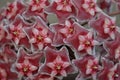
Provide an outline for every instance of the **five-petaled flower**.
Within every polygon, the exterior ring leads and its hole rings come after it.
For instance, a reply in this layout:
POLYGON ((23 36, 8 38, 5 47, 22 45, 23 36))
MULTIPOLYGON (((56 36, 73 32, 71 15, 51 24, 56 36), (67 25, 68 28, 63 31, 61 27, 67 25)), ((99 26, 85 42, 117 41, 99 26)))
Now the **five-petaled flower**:
POLYGON ((23 63, 16 63, 16 67, 19 72, 22 76, 27 76, 31 77, 33 72, 37 70, 39 68, 35 66, 30 63, 29 60, 25 59, 23 63))
POLYGON ((97 19, 93 20, 90 21, 90 26, 94 28, 97 32, 98 36, 104 39, 106 39, 110 37, 110 38, 115 39, 115 33, 118 32, 116 31, 120 29, 115 25, 115 21, 110 17, 107 16, 100 13, 101 14, 99 14, 97 19), (98 23, 98 24, 97 25, 97 23, 98 23))
POLYGON ((45 54, 46 60, 44 65, 40 70, 40 72, 45 72, 51 75, 52 76, 62 76, 60 77, 64 76, 68 76, 66 75, 74 72, 74 69, 70 62, 68 55, 67 57, 68 53, 65 47, 64 47, 59 51, 52 49, 47 47, 45 50, 46 50, 46 56, 45 54))
POLYGON ((18 24, 17 26, 11 24, 8 30, 9 30, 8 33, 7 37, 8 39, 12 39, 15 43, 16 44, 18 45, 20 41, 20 39, 27 37, 26 36, 25 32, 24 32, 22 24, 18 24))
POLYGON ((73 61, 76 66, 81 73, 82 71, 82 76, 84 77, 88 77, 92 75, 93 76, 94 74, 94 76, 98 73, 101 68, 99 64, 98 59, 90 55, 87 55, 85 56, 81 59, 77 59, 73 61))

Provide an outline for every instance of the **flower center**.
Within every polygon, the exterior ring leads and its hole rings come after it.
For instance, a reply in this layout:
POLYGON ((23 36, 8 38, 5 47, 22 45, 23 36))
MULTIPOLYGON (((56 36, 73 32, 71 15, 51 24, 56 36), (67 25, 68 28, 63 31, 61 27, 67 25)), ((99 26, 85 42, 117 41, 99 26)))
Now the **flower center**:
POLYGON ((38 36, 38 40, 41 41, 43 40, 43 37, 42 36, 38 36))
POLYGON ((109 27, 113 30, 115 29, 115 26, 113 26, 109 27))
POLYGON ((93 66, 93 69, 98 69, 98 67, 97 66, 93 66))
POLYGON ((86 46, 90 46, 90 41, 86 41, 85 44, 86 46))
POLYGON ((9 12, 12 10, 8 7, 7 10, 9 12))
POLYGON ((27 72, 29 68, 28 67, 24 67, 23 70, 25 72, 27 72))
POLYGON ((36 0, 36 3, 39 3, 40 0, 36 0))
POLYGON ((94 3, 91 3, 90 6, 91 8, 94 7, 94 3))
POLYGON ((69 33, 73 33, 74 29, 72 28, 70 28, 69 31, 69 33))
POLYGON ((18 37, 19 33, 18 31, 14 31, 13 33, 16 37, 17 35, 18 37))
POLYGON ((117 74, 115 74, 114 77, 117 78, 120 76, 117 74))
POLYGON ((65 0, 63 1, 63 5, 66 5, 67 3, 67 1, 65 0))
POLYGON ((61 68, 61 65, 57 65, 56 68, 57 70, 61 70, 62 66, 61 68))

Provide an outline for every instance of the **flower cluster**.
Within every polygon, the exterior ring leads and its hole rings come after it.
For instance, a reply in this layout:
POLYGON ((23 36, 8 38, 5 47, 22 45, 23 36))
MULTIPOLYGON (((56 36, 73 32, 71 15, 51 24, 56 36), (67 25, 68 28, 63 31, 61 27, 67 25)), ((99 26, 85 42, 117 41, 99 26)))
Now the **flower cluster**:
POLYGON ((15 0, 14 2, 7 4, 7 6, 0 9, 0 67, 0 80, 61 80, 65 79, 70 80, 89 80, 87 79, 94 80, 120 80, 120 30, 116 23, 116 19, 110 16, 111 8, 116 3, 116 7, 120 12, 120 0, 62 0, 26 0, 28 1, 20 0, 15 0), (50 23, 51 17, 48 21, 48 16, 51 14, 56 14, 57 19, 56 23, 50 23), (72 79, 68 79, 70 75, 74 75, 72 79))

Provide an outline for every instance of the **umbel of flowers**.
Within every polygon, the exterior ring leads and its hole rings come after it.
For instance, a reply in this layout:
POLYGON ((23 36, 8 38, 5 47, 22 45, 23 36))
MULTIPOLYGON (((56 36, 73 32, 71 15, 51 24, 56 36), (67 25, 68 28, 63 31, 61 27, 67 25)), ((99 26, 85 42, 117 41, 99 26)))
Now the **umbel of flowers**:
POLYGON ((15 0, 14 2, 7 4, 7 6, 0 9, 0 80, 89 80, 120 80, 120 30, 116 23, 115 14, 120 13, 120 0, 62 0, 26 0, 28 1, 20 0, 15 0), (53 18, 47 19, 50 14, 55 14, 57 19, 56 23, 50 23, 53 18), (111 8, 113 5, 117 5, 116 8, 119 12, 115 13, 112 13, 111 8))

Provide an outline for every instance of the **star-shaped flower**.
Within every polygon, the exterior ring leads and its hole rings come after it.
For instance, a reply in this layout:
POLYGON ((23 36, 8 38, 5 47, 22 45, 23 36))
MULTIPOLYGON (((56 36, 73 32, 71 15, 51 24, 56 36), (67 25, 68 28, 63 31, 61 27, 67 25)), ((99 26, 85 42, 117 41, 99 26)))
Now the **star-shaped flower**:
POLYGON ((40 70, 41 74, 43 72, 45 72, 51 75, 52 76, 67 76, 67 74, 73 73, 74 68, 73 67, 71 64, 70 59, 69 61, 68 53, 65 47, 64 47, 59 51, 52 49, 47 47, 46 50, 46 54, 45 58, 46 56, 46 61, 44 65, 40 70))
POLYGON ((97 8, 96 0, 72 0, 75 5, 77 8, 76 7, 77 11, 76 19, 77 17, 80 21, 85 20, 91 19, 94 15, 95 16, 98 11, 98 6, 97 8))
POLYGON ((94 28, 96 31, 99 37, 103 38, 104 39, 110 38, 115 39, 115 33, 117 32, 118 28, 115 24, 115 21, 111 18, 107 16, 105 16, 105 15, 101 13, 102 14, 99 14, 98 18, 94 20, 91 20, 90 22, 90 26, 94 28))
POLYGON ((39 52, 31 54, 26 53, 23 49, 20 48, 18 52, 17 60, 13 67, 13 68, 20 76, 19 77, 23 76, 22 77, 24 76, 29 77, 32 79, 33 79, 33 75, 38 72, 39 67, 43 64, 40 62, 42 57, 42 54, 44 53, 40 52, 39 52))
POLYGON ((71 16, 74 16, 76 14, 76 10, 72 2, 70 1, 72 0, 53 0, 52 4, 46 9, 45 10, 50 13, 55 13, 57 16, 60 23, 62 23, 68 18, 71 16), (61 18, 61 16, 62 16, 62 17, 61 18))

